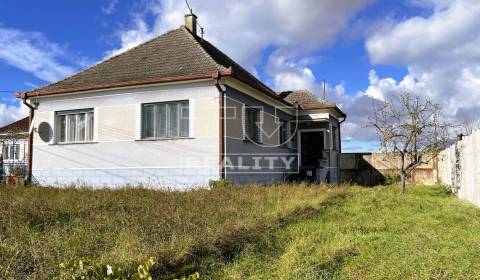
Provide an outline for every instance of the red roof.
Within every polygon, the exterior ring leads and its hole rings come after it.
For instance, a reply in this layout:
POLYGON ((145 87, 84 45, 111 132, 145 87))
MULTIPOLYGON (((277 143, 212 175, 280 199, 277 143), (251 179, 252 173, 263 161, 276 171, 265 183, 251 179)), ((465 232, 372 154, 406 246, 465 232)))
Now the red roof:
POLYGON ((29 128, 29 117, 25 117, 27 118, 22 119, 2 127, 0 127, 0 133, 15 132, 28 132, 29 128))

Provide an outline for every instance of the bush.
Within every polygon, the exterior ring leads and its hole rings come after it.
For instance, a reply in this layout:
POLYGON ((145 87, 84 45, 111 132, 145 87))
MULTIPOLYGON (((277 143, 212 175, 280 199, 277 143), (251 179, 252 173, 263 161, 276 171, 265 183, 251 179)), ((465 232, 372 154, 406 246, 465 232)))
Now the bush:
POLYGON ((227 180, 223 179, 219 180, 209 180, 209 187, 213 189, 216 188, 230 188, 234 186, 235 185, 231 182, 227 180))
POLYGON ((387 185, 391 185, 400 183, 401 179, 401 178, 400 174, 396 173, 392 173, 390 174, 386 174, 385 177, 385 184, 387 185))
POLYGON ((24 174, 22 167, 19 165, 16 165, 12 166, 9 170, 10 175, 13 176, 23 176, 23 172, 24 174))

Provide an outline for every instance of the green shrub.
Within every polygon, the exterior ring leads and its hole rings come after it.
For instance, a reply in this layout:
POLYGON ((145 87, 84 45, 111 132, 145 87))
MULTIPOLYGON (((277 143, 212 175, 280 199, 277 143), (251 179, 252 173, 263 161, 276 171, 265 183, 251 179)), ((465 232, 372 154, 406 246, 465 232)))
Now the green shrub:
POLYGON ((13 165, 15 166, 12 166, 9 170, 10 175, 13 176, 21 176, 23 175, 23 171, 21 166, 17 165, 13 165))
POLYGON ((223 179, 219 180, 209 180, 209 187, 213 189, 216 188, 230 188, 234 186, 235 185, 231 182, 227 180, 223 179))
POLYGON ((387 185, 391 185, 400 183, 401 179, 400 174, 396 173, 385 174, 385 184, 387 185))

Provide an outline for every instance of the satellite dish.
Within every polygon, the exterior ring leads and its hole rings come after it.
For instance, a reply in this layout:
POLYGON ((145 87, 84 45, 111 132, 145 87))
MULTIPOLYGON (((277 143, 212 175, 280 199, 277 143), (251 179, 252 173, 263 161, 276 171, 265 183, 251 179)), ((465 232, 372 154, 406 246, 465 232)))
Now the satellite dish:
POLYGON ((45 122, 41 122, 43 123, 40 123, 37 130, 40 138, 43 142, 50 142, 53 136, 53 130, 49 123, 45 122))

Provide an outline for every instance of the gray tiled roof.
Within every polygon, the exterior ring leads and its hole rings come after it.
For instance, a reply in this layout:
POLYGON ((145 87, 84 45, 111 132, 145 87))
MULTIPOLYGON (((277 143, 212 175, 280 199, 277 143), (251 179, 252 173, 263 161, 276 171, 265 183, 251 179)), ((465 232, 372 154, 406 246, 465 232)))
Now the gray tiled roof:
POLYGON ((277 97, 273 91, 222 52, 208 42, 191 33, 186 27, 182 27, 168 32, 118 55, 101 62, 89 68, 55 83, 27 92, 29 96, 46 94, 65 93, 84 90, 117 87, 139 84, 144 84, 184 77, 185 80, 210 77, 217 71, 226 71, 236 78, 270 95, 277 97))
POLYGON ((297 104, 301 106, 308 105, 329 104, 328 102, 315 95, 309 91, 304 89, 302 90, 298 90, 281 92, 279 95, 287 101, 292 104, 297 104))
MULTIPOLYGON (((335 104, 319 99, 306 90, 295 91, 278 94, 268 87, 221 51, 207 41, 191 33, 186 27, 182 26, 150 40, 118 55, 114 56, 91 67, 57 82, 26 92, 27 96, 58 94, 90 90, 111 88, 183 80, 190 80, 211 78, 215 74, 219 72, 225 76, 231 76, 245 83, 267 95, 289 105, 297 103, 304 109, 311 109, 336 108, 335 104)), ((17 94, 18 97, 23 98, 24 94, 17 94)))

